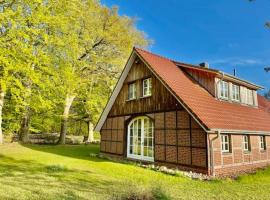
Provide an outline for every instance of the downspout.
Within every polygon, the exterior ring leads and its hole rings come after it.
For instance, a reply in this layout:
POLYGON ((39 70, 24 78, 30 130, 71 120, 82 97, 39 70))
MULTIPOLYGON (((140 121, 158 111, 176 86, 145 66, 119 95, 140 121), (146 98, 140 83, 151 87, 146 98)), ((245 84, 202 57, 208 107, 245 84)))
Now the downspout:
POLYGON ((214 153, 213 142, 220 137, 220 132, 219 130, 215 132, 218 134, 213 138, 210 140, 210 171, 211 169, 210 173, 211 172, 210 174, 213 176, 215 176, 214 165, 214 153))

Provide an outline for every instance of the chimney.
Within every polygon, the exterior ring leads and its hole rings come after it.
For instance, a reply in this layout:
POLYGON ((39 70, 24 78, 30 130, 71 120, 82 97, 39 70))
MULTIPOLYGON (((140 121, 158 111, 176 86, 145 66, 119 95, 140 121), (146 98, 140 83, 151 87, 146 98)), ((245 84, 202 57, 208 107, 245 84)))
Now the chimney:
POLYGON ((205 68, 209 68, 209 63, 205 62, 203 62, 198 65, 205 68))

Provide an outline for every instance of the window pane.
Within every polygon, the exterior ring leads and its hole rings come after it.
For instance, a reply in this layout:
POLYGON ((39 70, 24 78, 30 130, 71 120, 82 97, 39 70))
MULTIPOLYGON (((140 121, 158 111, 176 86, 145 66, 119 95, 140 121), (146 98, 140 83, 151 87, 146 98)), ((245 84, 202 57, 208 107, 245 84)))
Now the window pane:
POLYGON ((150 78, 143 80, 143 96, 147 96, 151 95, 152 81, 152 79, 150 78))
POLYGON ((220 96, 220 97, 224 98, 228 98, 228 83, 226 81, 222 81, 222 79, 219 84, 220 96))
POLYGON ((133 137, 130 137, 130 145, 133 145, 133 137))
POLYGON ((130 84, 128 86, 128 99, 132 99, 136 98, 136 84, 134 83, 130 84))
POLYGON ((222 151, 225 152, 229 152, 230 148, 230 144, 229 137, 228 135, 221 135, 221 143, 222 151))
POLYGON ((148 155, 149 157, 153 157, 153 148, 148 148, 148 155))

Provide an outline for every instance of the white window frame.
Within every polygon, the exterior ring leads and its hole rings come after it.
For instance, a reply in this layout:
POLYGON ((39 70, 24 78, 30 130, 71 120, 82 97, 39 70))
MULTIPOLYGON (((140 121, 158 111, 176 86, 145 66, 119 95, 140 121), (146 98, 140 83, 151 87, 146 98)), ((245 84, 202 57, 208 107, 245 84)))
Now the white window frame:
POLYGON ((240 100, 240 86, 233 84, 232 85, 232 100, 235 101, 239 102, 240 100))
POLYGON ((220 79, 219 86, 219 96, 221 99, 225 99, 228 100, 229 96, 229 83, 227 81, 221 80, 220 79))
POLYGON ((266 150, 266 140, 265 136, 260 136, 260 138, 258 139, 260 139, 259 143, 260 147, 260 150, 266 150))
POLYGON ((243 135, 243 150, 247 152, 248 151, 250 151, 250 139, 248 135, 243 135))
POLYGON ((222 153, 230 153, 230 136, 227 134, 222 134, 221 137, 221 147, 222 153))
POLYGON ((136 82, 128 84, 128 100, 132 100, 136 99, 136 82), (133 95, 130 95, 131 94, 133 95))
POLYGON ((142 85, 143 95, 142 93, 143 97, 147 97, 152 95, 152 78, 146 78, 148 79, 144 79, 142 85))
POLYGON ((127 148, 127 157, 129 158, 147 161, 154 162, 154 122, 150 118, 145 116, 140 116, 142 117, 137 117, 135 118, 129 123, 128 128, 127 148), (140 145, 140 149, 138 149, 138 144, 135 145, 136 139, 134 136, 137 136, 139 129, 140 131, 141 142, 140 145), (130 154, 131 146, 135 147, 136 152, 140 151, 140 155, 131 153, 130 154), (146 157, 144 154, 145 147, 147 150, 152 149, 152 156, 148 156, 148 151, 146 157), (152 144, 146 144, 145 146, 145 138, 147 143, 150 141, 146 139, 150 139, 152 140, 152 144), (152 135, 150 137, 149 135, 149 131, 151 131, 152 135), (132 145, 131 144, 131 136, 133 138, 132 145), (139 127, 139 123, 138 119, 140 122, 141 127, 139 127), (131 130, 133 131, 132 136, 131 135, 131 130), (147 125, 144 123, 148 121, 147 125))

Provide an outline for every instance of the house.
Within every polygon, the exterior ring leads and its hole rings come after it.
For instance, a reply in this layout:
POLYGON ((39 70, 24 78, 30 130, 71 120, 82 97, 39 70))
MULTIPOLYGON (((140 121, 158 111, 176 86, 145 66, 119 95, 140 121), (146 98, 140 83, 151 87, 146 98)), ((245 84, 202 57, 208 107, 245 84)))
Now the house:
POLYGON ((224 176, 241 173, 270 165, 270 102, 256 93, 263 87, 211 68, 206 63, 196 66, 174 61, 137 48, 134 48, 117 84, 94 130, 101 132, 101 152, 107 155, 128 159, 154 163, 207 174, 215 176, 224 176))

